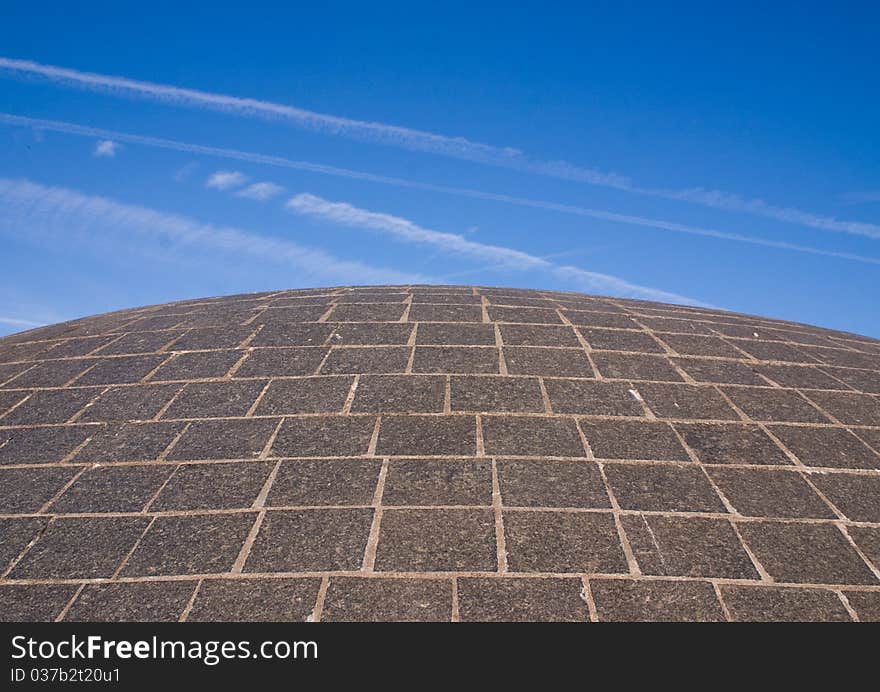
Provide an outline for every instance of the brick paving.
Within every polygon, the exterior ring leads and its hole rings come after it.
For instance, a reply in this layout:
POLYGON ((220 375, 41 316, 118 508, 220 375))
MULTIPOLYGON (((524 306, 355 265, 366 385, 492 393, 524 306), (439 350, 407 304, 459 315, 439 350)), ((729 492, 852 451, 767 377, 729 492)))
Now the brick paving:
POLYGON ((309 289, 196 300, 122 311, 0 338, 0 617, 15 620, 579 620, 880 620, 880 342, 860 336, 749 315, 575 294, 495 288, 409 286, 309 289))

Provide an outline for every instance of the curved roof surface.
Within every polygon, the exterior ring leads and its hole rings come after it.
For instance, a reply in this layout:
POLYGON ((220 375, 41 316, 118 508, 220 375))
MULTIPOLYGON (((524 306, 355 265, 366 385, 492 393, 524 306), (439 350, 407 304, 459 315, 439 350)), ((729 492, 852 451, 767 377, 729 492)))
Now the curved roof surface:
POLYGON ((214 298, 137 309, 88 318, 0 339, 0 611, 6 619, 261 619, 619 620, 880 619, 880 341, 777 320, 643 302, 524 290, 430 286, 314 289, 214 298))

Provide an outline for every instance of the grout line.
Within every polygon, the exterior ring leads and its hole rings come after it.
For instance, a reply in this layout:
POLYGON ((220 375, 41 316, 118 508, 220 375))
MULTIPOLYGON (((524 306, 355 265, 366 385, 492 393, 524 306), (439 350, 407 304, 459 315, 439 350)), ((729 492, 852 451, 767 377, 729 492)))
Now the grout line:
POLYGON ((460 622, 460 609, 458 587, 458 577, 453 577, 451 581, 451 622, 460 622))
POLYGON ((380 527, 383 515, 382 498, 388 470, 389 461, 386 457, 382 463, 372 503, 374 509, 374 513, 362 563, 362 571, 369 573, 374 571, 377 550, 379 538, 380 527))
POLYGON ((54 622, 59 622, 63 621, 87 584, 83 583, 77 588, 72 596, 59 613, 54 620, 54 622))
POLYGON ((586 576, 582 576, 581 579, 582 587, 581 594, 581 598, 586 604, 588 608, 589 616, 591 622, 599 622, 598 614, 589 580, 586 576))
POLYGON ((198 580, 192 593, 186 605, 182 611, 178 619, 178 622, 183 622, 187 621, 200 590, 204 580, 198 580))
POLYGON ((321 580, 316 599, 316 603, 311 616, 309 619, 313 622, 320 622, 322 615, 330 579, 329 575, 324 575, 321 580))
POLYGON ((713 581, 712 583, 716 596, 725 618, 726 622, 732 622, 733 618, 729 610, 727 605, 724 600, 719 584, 713 581))
POLYGON ((508 561, 502 507, 503 506, 496 460, 493 458, 491 463, 492 479, 492 501, 495 529, 497 569, 501 573, 506 573, 508 570, 508 561))
POLYGON ((111 580, 116 579, 122 572, 132 556, 140 545, 143 539, 150 530, 158 518, 154 516, 148 521, 146 526, 130 550, 126 554, 111 576, 111 580))

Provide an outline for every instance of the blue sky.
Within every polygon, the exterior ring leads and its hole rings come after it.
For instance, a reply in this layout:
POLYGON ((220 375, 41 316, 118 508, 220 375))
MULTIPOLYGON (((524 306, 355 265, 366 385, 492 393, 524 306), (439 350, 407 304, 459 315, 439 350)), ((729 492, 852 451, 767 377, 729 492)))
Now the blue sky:
POLYGON ((878 7, 865 3, 748 5, 709 9, 705 4, 557 3, 474 6, 468 3, 296 6, 273 3, 205 8, 180 2, 123 7, 85 2, 34 11, 32 3, 6 2, 0 40, 0 334, 113 309, 210 295, 336 284, 434 282, 547 288, 698 304, 816 324, 880 337, 880 192, 878 7))

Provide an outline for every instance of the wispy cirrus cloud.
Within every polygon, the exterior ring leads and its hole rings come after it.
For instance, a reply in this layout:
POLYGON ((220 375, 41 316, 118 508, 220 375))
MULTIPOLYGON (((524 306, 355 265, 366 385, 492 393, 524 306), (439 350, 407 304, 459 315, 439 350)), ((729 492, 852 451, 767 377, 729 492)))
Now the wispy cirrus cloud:
POLYGON ((564 161, 541 160, 527 155, 517 148, 503 147, 396 125, 352 119, 262 100, 221 94, 42 64, 37 62, 0 57, 0 72, 16 76, 40 77, 60 84, 106 93, 147 99, 173 105, 214 110, 239 116, 272 120, 309 130, 470 161, 565 180, 612 188, 638 194, 680 201, 720 210, 742 213, 826 231, 852 234, 880 240, 880 224, 846 220, 773 204, 727 192, 700 187, 678 190, 671 190, 637 185, 630 177, 564 161))
POLYGON ((425 228, 408 219, 388 214, 363 209, 344 202, 333 202, 308 193, 294 195, 285 205, 287 209, 295 213, 351 227, 375 231, 408 243, 428 245, 448 254, 467 257, 490 263, 495 268, 505 268, 521 270, 540 270, 551 274, 584 291, 691 305, 707 305, 689 297, 633 283, 619 277, 591 271, 568 265, 557 265, 543 258, 510 248, 471 241, 460 235, 425 228))
POLYGON ((98 158, 112 158, 116 156, 118 148, 118 144, 111 140, 101 140, 96 143, 93 153, 94 156, 98 158))
POLYGON ((432 278, 413 272, 405 272, 342 259, 323 250, 235 228, 204 223, 185 216, 167 213, 146 207, 122 203, 105 197, 89 195, 68 188, 47 186, 29 181, 0 178, 0 232, 33 241, 41 238, 54 245, 61 241, 92 244, 103 249, 106 244, 117 241, 128 250, 134 237, 156 242, 159 247, 171 246, 184 250, 188 248, 208 249, 231 255, 237 259, 248 258, 294 270, 298 275, 340 283, 430 283, 432 278))
POLYGON ((275 197, 283 192, 284 188, 277 184, 270 182, 258 182, 250 185, 238 191, 236 195, 240 197, 251 199, 258 201, 266 201, 275 197))
POLYGON ((378 184, 426 191, 549 211, 633 226, 704 237, 727 241, 869 264, 880 264, 880 259, 851 253, 828 250, 782 241, 778 241, 710 228, 639 216, 465 188, 446 186, 381 175, 276 156, 101 129, 70 123, 25 117, 0 112, 0 123, 31 128, 36 132, 45 130, 86 137, 110 137, 133 144, 287 169, 305 171, 321 175, 359 180, 378 184))
POLYGON ((29 320, 25 319, 1 316, 0 317, 0 324, 5 324, 13 326, 18 326, 32 328, 37 327, 46 326, 46 323, 29 320))
POLYGON ((240 187, 246 183, 248 179, 245 175, 237 171, 217 171, 209 176, 205 183, 205 187, 212 189, 225 190, 240 187))

